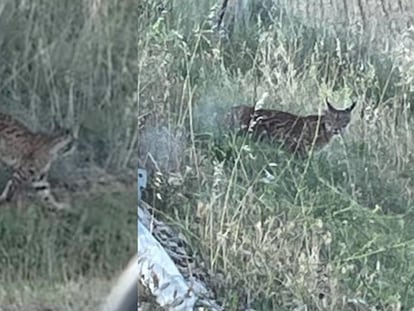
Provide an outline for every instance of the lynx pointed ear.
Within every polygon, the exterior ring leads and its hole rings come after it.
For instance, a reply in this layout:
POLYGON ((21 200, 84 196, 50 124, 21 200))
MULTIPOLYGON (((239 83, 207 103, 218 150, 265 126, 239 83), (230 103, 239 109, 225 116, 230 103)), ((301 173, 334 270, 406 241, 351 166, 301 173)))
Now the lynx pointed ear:
POLYGON ((357 102, 355 100, 350 107, 346 108, 346 111, 351 112, 355 107, 357 102))
POLYGON ((329 103, 328 99, 325 99, 326 104, 329 110, 331 111, 335 111, 336 109, 329 103))

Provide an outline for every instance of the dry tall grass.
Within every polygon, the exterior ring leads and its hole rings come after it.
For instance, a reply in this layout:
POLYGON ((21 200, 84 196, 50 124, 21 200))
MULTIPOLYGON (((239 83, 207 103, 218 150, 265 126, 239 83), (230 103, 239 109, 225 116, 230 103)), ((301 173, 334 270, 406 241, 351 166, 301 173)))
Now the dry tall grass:
MULTIPOLYGON (((276 1, 231 1, 221 37, 211 31, 210 18, 216 1, 201 1, 197 4, 177 0, 165 2, 148 1, 140 7, 139 70, 139 130, 142 135, 162 127, 172 138, 174 152, 165 153, 174 160, 167 163, 158 153, 141 157, 142 164, 154 169, 151 201, 160 214, 188 236, 209 270, 217 275, 215 283, 219 297, 230 311, 247 304, 258 310, 408 310, 414 307, 413 162, 414 147, 412 115, 414 64, 414 35, 409 1, 336 1, 276 1), (307 162, 291 161, 290 157, 276 146, 269 146, 234 137, 221 130, 219 121, 225 110, 232 105, 254 103, 266 92, 270 94, 263 105, 304 114, 323 110, 323 99, 328 96, 337 106, 347 106, 354 98, 359 102, 348 132, 344 139, 338 139, 307 162)), ((168 149, 161 139, 151 141, 156 147, 168 149)))

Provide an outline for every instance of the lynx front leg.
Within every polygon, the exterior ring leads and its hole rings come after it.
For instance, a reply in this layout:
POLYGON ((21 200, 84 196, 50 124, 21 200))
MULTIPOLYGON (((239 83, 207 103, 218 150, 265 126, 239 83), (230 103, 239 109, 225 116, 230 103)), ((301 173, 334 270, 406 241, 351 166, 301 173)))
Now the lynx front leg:
POLYGON ((51 192, 50 185, 48 181, 44 178, 43 179, 35 181, 32 182, 32 186, 36 192, 36 193, 47 206, 52 209, 56 210, 60 210, 69 209, 70 205, 62 202, 58 202, 55 198, 51 192))
POLYGON ((309 150, 304 146, 299 146, 294 152, 294 154, 297 158, 302 160, 307 158, 309 155, 309 150))
POLYGON ((13 196, 13 191, 12 189, 14 188, 13 181, 11 178, 7 183, 0 197, 0 203, 3 203, 7 201, 10 201, 13 196))
POLYGON ((299 159, 303 159, 307 157, 308 153, 308 151, 306 147, 303 143, 295 141, 291 141, 287 146, 287 148, 290 152, 292 154, 297 158, 299 159))
POLYGON ((12 178, 9 180, 4 188, 2 193, 0 196, 0 204, 6 202, 10 202, 15 196, 19 189, 21 185, 21 183, 19 180, 18 176, 14 173, 12 178))

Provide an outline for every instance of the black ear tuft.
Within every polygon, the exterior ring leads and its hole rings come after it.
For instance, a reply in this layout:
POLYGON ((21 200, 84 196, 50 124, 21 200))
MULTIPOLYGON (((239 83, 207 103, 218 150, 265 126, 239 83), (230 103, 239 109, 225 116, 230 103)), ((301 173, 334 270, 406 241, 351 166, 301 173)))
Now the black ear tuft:
POLYGON ((336 111, 336 110, 329 102, 327 98, 325 100, 327 106, 330 111, 336 111))
POLYGON ((351 105, 350 107, 346 108, 346 111, 351 112, 355 107, 357 102, 355 100, 351 105))

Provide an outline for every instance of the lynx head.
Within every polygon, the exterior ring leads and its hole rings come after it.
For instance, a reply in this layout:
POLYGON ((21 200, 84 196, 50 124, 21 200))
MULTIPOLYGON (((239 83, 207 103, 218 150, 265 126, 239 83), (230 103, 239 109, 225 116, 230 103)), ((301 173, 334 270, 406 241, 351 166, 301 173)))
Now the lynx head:
POLYGON ((350 107, 343 109, 336 109, 326 100, 327 109, 324 113, 326 130, 334 135, 342 134, 350 122, 351 118, 351 113, 355 106, 357 102, 353 102, 350 107))
POLYGON ((75 150, 75 139, 69 131, 57 133, 52 136, 43 134, 37 135, 38 147, 22 158, 22 166, 26 168, 27 177, 35 181, 38 177, 47 173, 53 161, 60 157, 70 154, 75 150))
POLYGON ((235 106, 230 108, 229 112, 225 115, 223 122, 225 126, 226 127, 231 130, 245 130, 249 127, 249 123, 253 113, 254 113, 254 107, 250 106, 242 105, 238 106, 235 106))

